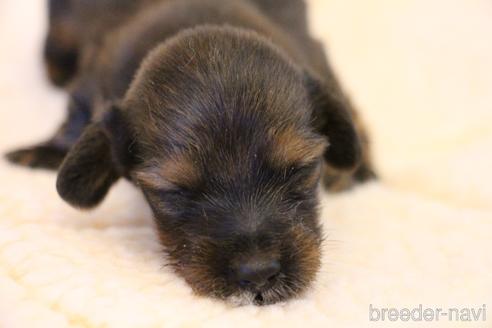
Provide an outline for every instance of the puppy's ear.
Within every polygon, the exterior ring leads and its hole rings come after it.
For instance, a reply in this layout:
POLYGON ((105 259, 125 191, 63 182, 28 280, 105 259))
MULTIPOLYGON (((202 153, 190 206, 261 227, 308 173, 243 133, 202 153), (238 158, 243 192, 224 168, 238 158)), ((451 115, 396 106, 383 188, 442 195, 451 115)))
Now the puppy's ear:
POLYGON ((126 168, 129 163, 128 147, 130 138, 129 132, 123 119, 121 111, 116 107, 112 107, 101 122, 93 123, 89 125, 67 155, 61 166, 58 174, 56 186, 58 192, 63 199, 75 207, 82 208, 91 208, 97 206, 104 198, 110 188, 122 175, 126 175, 126 168))
POLYGON ((346 98, 335 80, 327 82, 322 82, 321 80, 306 73, 305 83, 313 108, 313 124, 318 133, 327 137, 329 145, 324 154, 325 161, 333 168, 341 170, 352 170, 359 164, 362 156, 362 148, 360 139, 353 121, 350 104, 346 98))

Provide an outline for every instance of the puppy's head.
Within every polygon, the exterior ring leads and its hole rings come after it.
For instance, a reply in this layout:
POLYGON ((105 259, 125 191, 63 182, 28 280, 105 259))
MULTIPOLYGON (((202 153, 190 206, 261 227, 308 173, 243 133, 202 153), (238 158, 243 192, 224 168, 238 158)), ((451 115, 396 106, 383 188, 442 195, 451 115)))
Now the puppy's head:
POLYGON ((109 110, 104 121, 90 127, 67 157, 58 177, 58 190, 63 197, 76 206, 89 207, 99 203, 113 182, 121 175, 127 176, 142 189, 154 213, 159 235, 172 266, 191 286, 197 293, 242 303, 270 304, 298 295, 310 285, 319 269, 321 234, 317 216, 317 189, 323 162, 329 149, 327 140, 312 129, 312 101, 305 77, 285 56, 265 40, 254 34, 228 28, 210 28, 190 30, 154 50, 143 64, 122 104, 109 110))

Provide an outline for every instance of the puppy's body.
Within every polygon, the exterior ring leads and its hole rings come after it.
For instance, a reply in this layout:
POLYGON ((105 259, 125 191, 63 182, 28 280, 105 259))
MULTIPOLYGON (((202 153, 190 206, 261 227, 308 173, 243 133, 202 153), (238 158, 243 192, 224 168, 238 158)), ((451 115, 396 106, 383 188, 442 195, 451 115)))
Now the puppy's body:
POLYGON ((50 23, 45 43, 44 57, 49 78, 57 86, 67 86, 79 72, 83 55, 91 49, 97 48, 108 33, 124 24, 145 7, 163 0, 101 0, 97 1, 75 0, 48 0, 49 18, 50 23))
POLYGON ((319 247, 321 235, 317 219, 317 184, 321 175, 328 188, 339 189, 372 176, 365 135, 326 61, 322 48, 308 33, 304 2, 300 0, 278 1, 268 0, 170 0, 144 2, 134 15, 121 12, 118 19, 122 24, 111 23, 99 28, 102 32, 79 45, 77 71, 69 87, 71 97, 68 120, 52 140, 42 145, 11 154, 12 160, 34 166, 57 167, 64 160, 58 176, 57 188, 62 197, 75 206, 87 208, 98 204, 115 181, 123 175, 141 188, 154 212, 161 240, 175 269, 199 293, 228 299, 242 297, 261 303, 271 303, 297 295, 312 281, 319 266, 319 247))

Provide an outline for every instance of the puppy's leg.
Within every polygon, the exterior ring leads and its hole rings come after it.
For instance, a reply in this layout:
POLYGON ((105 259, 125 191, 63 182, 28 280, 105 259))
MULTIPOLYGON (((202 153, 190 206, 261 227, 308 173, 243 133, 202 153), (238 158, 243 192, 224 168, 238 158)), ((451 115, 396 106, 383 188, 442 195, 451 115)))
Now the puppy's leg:
POLYGON ((47 141, 25 148, 19 149, 6 154, 6 158, 11 162, 18 165, 34 168, 38 168, 56 170, 64 160, 65 156, 81 134, 90 121, 90 112, 85 108, 81 108, 75 105, 73 100, 69 107, 68 115, 65 121, 61 126, 53 137, 47 141))
POLYGON ((21 149, 8 153, 5 157, 11 162, 23 166, 34 168, 41 168, 55 170, 58 168, 67 152, 65 149, 56 145, 50 139, 50 141, 26 148, 21 149))
POLYGON ((77 65, 79 53, 79 49, 76 28, 76 24, 72 10, 71 5, 69 0, 49 0, 48 6, 49 12, 49 28, 47 37, 45 41, 44 50, 44 58, 49 79, 55 85, 61 87, 66 86, 69 81, 73 78, 77 71, 77 65))

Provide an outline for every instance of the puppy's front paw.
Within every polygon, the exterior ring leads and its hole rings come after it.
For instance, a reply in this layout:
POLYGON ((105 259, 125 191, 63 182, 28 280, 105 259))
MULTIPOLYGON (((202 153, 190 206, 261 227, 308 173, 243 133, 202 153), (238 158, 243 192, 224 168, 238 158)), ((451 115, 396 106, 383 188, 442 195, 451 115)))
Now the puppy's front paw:
POLYGON ((353 172, 346 172, 334 169, 328 166, 325 166, 324 173, 322 181, 326 191, 331 192, 339 192, 349 190, 356 185, 362 183, 368 182, 372 180, 377 179, 377 175, 373 170, 369 162, 364 162, 353 172))
POLYGON ((30 147, 21 149, 10 152, 5 155, 6 159, 12 163, 23 166, 34 168, 56 170, 62 162, 67 152, 67 151, 51 144, 41 144, 30 147))

